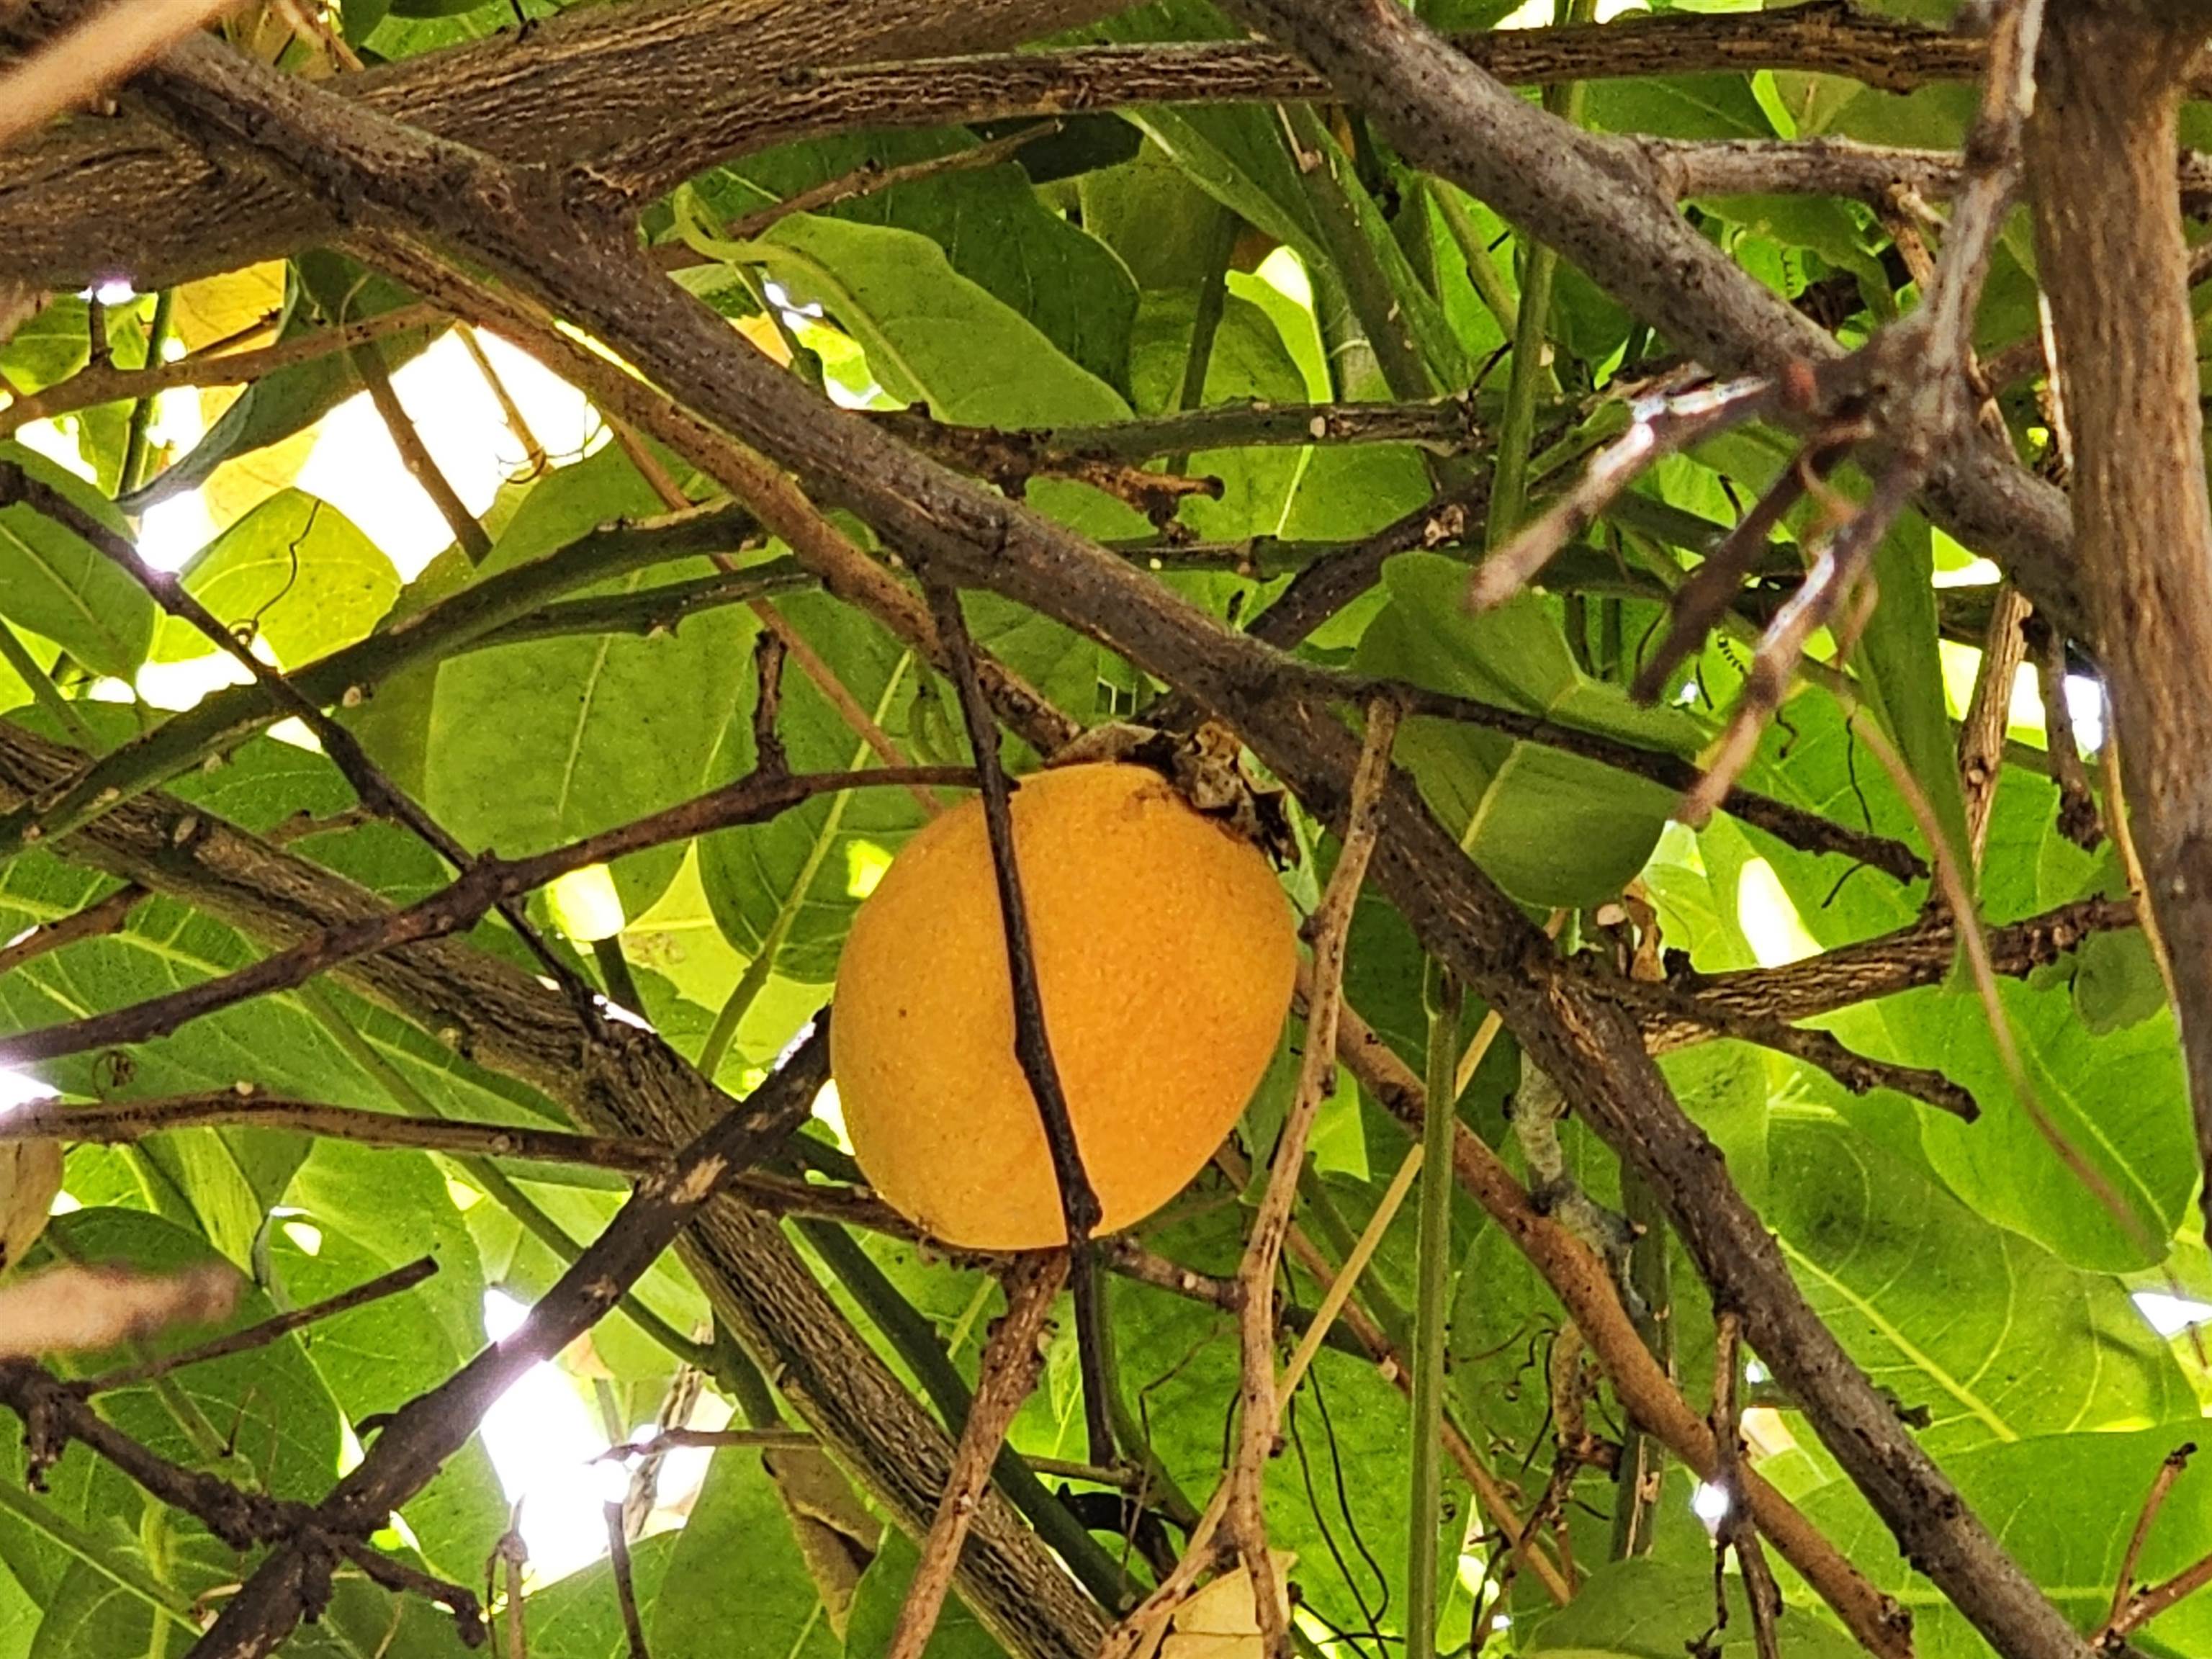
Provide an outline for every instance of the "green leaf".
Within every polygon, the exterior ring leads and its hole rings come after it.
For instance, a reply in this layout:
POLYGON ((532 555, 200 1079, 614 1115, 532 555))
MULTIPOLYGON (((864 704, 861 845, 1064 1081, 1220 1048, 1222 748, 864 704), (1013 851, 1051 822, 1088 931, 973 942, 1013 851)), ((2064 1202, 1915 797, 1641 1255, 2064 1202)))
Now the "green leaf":
MULTIPOLYGON (((919 233, 939 245, 956 273, 980 286, 1032 323, 1069 360, 1112 386, 1126 386, 1131 324, 1138 304, 1138 288, 1120 258, 1088 229, 1048 209, 1021 165, 1005 163, 985 168, 969 167, 921 177, 823 210, 825 217, 919 233)), ((972 149, 974 141, 957 132, 876 132, 836 137, 780 149, 741 164, 743 176, 781 198, 871 166, 885 168, 972 149)))
MULTIPOLYGON (((749 959, 772 950, 775 972, 807 983, 830 981, 853 910, 904 840, 925 820, 921 810, 907 791, 880 787, 819 799, 765 823, 718 831, 701 839, 700 873, 715 918, 730 943, 749 959)), ((878 725, 895 735, 908 732, 918 679, 910 655, 871 620, 819 595, 797 595, 782 608, 787 620, 817 648, 878 725)), ((787 672, 781 729, 790 764, 800 770, 842 770, 866 764, 869 750, 808 678, 787 672)), ((750 757, 725 756, 725 769, 734 777, 750 757)))
MULTIPOLYGON (((701 793, 719 778, 717 757, 725 744, 749 740, 753 623, 739 608, 723 607, 696 617, 663 638, 609 635, 552 639, 474 651, 441 666, 428 736, 424 805, 463 842, 509 857, 529 854, 633 819, 701 793)), ((612 519, 653 515, 661 504, 617 449, 611 447, 587 460, 555 472, 533 489, 485 564, 488 572, 536 557, 612 519)), ((684 850, 678 843, 635 855, 616 866, 616 882, 628 914, 641 914, 672 878, 684 850)), ((641 572, 585 592, 632 592, 655 579, 641 572)))
POLYGON ((2115 1279, 2071 1268, 2026 1239, 1990 1224, 1904 1161, 1887 1155, 1825 1112, 1795 1107, 1777 1113, 1769 1135, 1774 1175, 1765 1218, 1778 1231, 1794 1276, 1817 1312, 1873 1377, 1906 1405, 1927 1407, 1932 1419, 1917 1437, 1937 1455, 2046 1434, 2124 1428, 2167 1421, 2195 1411, 2194 1395, 2166 1344, 2151 1332, 2115 1279), (2057 1353, 2076 1356, 2075 1364, 2052 1364, 2057 1353))
MULTIPOLYGON (((1584 759, 1463 726, 1424 718, 1406 721, 1396 744, 1434 811, 1491 876, 1523 902, 1548 906, 1583 903, 1614 893, 1641 868, 1676 801, 1674 791, 1584 759)), ((1439 555, 1408 554, 1392 560, 1384 571, 1390 601, 1369 626, 1356 659, 1360 669, 1498 703, 1591 732, 1679 753, 1695 748, 1697 724, 1679 709, 1639 709, 1617 687, 1586 679, 1576 666, 1561 634, 1533 594, 1476 617, 1462 604, 1466 568, 1439 555)))
MULTIPOLYGON (((128 680, 146 659, 158 613, 153 599, 119 566, 70 529, 21 503, 0 509, 0 615, 54 641, 95 672, 128 680)), ((112 504, 76 475, 14 442, 0 442, 0 459, 14 464, 107 528, 128 540, 131 528, 112 504)))
MULTIPOLYGON (((134 514, 205 483, 222 464, 276 444, 311 426, 361 388, 348 352, 326 352, 277 370, 247 386, 223 411, 191 450, 118 505, 134 514)), ((286 342, 312 333, 326 321, 356 321, 386 313, 414 301, 408 290, 331 252, 303 253, 295 263, 298 284, 277 338, 286 342)), ((445 331, 443 322, 385 337, 371 347, 391 370, 418 356, 445 331)))
MULTIPOLYGON (((2185 1420, 2130 1433, 2060 1435, 1991 1446, 1946 1459, 1945 1470, 2005 1550, 2080 1631, 2094 1631, 2106 1620, 2127 1542, 2161 1462, 2202 1428, 2193 1408, 2185 1420)), ((1984 1659, 1990 1650, 1958 1612, 1899 1558, 1889 1531, 1872 1516, 1856 1492, 1839 1481, 1808 1497, 1806 1515, 1882 1589, 1914 1613, 1916 1651, 1925 1659, 1984 1659)), ((2151 1530, 2133 1577, 2137 1583, 2156 1583, 2212 1553, 2212 1475, 2201 1459, 2173 1484, 2151 1530)), ((2212 1644, 2212 1602, 2191 1596, 2130 1638, 2141 1652, 2166 1659, 2207 1651, 2212 1644)))
MULTIPOLYGON (((391 609, 402 584, 389 559, 335 507, 295 489, 286 489, 261 503, 194 556, 179 574, 187 588, 221 623, 264 640, 281 667, 291 668, 367 636, 391 609)), ((191 629, 178 656, 204 654, 214 648, 191 629)), ((186 626, 170 621, 173 632, 186 626)))
POLYGON ((1044 426, 1126 418, 1127 406, 1113 387, 1061 354, 1036 325, 952 268, 939 243, 912 231, 804 215, 781 221, 757 242, 742 246, 744 257, 759 258, 796 299, 820 301, 861 344, 883 387, 903 401, 923 401, 940 421, 1005 426, 1044 426))
POLYGON ((1963 866, 1969 864, 1956 740, 1948 716, 1942 668, 1931 534, 1926 521, 1910 513, 1902 515, 1875 550, 1873 572, 1879 598, 1861 640, 1864 672, 1860 681, 1963 866))
POLYGON ((836 1659, 840 1645, 828 1622, 786 1515, 757 1449, 726 1449, 717 1452, 649 1609, 647 1636, 654 1659, 720 1659, 732 1651, 732 1610, 727 1588, 734 1580, 744 1583, 744 1650, 787 1659, 836 1659))
MULTIPOLYGON (((1679 1659, 1685 1651, 1715 1651, 1739 1659, 1754 1652, 1751 1618, 1741 1580, 1733 1571, 1726 1578, 1729 1611, 1726 1628, 1709 1650, 1703 1646, 1715 1623, 1714 1576, 1710 1566, 1646 1559, 1606 1562, 1589 1573, 1571 1603, 1542 1619, 1526 1652, 1549 1659, 1679 1659)), ((1795 1659, 1849 1659, 1861 1650, 1838 1631, 1804 1612, 1785 1609, 1776 1630, 1780 1650, 1795 1659)))

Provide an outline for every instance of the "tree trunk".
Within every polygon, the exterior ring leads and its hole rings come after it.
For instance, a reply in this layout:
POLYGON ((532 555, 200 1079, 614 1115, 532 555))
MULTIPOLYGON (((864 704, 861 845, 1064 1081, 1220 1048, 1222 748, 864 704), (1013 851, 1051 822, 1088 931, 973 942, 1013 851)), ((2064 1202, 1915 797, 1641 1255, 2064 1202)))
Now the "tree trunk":
POLYGON ((2157 20, 2081 3, 2057 5, 2049 21, 2028 141, 2040 275, 2054 320, 2062 395, 2075 452, 2072 502, 2078 588, 2106 678, 2150 902, 2167 945, 2202 1162, 2212 1168, 2212 501, 2208 499, 2195 337, 2185 272, 2187 255, 2172 181, 2182 77, 2206 31, 2166 8, 2157 20))

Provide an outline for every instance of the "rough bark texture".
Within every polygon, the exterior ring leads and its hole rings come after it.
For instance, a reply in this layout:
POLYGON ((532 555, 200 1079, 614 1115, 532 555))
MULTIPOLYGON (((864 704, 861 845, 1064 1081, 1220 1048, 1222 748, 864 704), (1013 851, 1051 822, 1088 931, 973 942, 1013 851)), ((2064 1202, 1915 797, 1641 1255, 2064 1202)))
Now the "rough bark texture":
MULTIPOLYGON (((629 251, 601 245, 519 177, 464 150, 372 120, 314 88, 279 78, 208 41, 179 46, 149 87, 179 123, 297 170, 338 198, 434 235, 560 311, 654 378, 668 393, 869 520, 900 555, 939 578, 989 588, 1087 633, 1235 722, 1252 747, 1320 814, 1340 817, 1358 747, 1331 708, 1280 684, 1267 647, 1232 633, 1102 547, 917 455, 860 417, 832 408, 629 251)), ((1493 1007, 1590 1124, 1660 1192, 1719 1300, 1743 1310, 1751 1340, 1918 1565, 2010 1659, 2087 1659, 2089 1650, 1983 1525, 1803 1299, 1765 1228, 1729 1179, 1717 1148, 1680 1112, 1627 1014, 1559 969, 1547 939, 1462 853, 1401 775, 1386 793, 1375 875, 1429 949, 1493 1007)), ((1676 252, 1685 269, 1712 275, 1709 247, 1676 252)))
MULTIPOLYGON (((1120 10, 1123 0, 650 0, 643 4, 580 8, 532 27, 362 75, 347 83, 348 94, 393 118, 489 148, 517 164, 564 166, 640 134, 671 135, 714 108, 773 102, 781 76, 795 63, 818 66, 1000 48, 1120 10)), ((126 274, 144 289, 232 269, 313 246, 335 234, 342 215, 289 181, 229 172, 143 113, 75 119, 39 140, 0 154, 0 273, 49 287, 76 288, 103 274, 126 274)))
POLYGON ((2143 15, 2077 3, 2057 8, 2050 21, 2030 141, 2040 272, 2054 322, 2063 398, 2075 446, 2073 502, 2079 586, 2107 676, 2132 818, 2150 898, 2169 956, 2202 1159, 2212 1168, 2212 501, 2208 500, 2195 334, 2186 286, 2187 252, 2167 178, 2175 150, 2182 76, 2205 26, 2176 21, 2184 8, 2143 15))

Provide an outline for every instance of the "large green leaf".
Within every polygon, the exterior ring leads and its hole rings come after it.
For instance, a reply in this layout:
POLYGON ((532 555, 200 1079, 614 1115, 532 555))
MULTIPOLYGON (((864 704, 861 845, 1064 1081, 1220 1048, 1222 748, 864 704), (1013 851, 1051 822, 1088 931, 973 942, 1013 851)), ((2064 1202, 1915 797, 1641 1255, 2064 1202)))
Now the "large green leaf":
MULTIPOLYGON (((465 843, 508 856, 526 855, 641 817, 704 792, 732 726, 744 732, 752 693, 752 620, 738 608, 721 608, 692 618, 677 631, 657 639, 612 635, 545 640, 474 651, 441 665, 428 729, 424 788, 427 806, 465 843)), ((541 556, 601 523, 659 512, 659 500, 616 447, 548 477, 532 490, 486 562, 488 573, 541 556)), ((679 843, 636 855, 617 866, 617 884, 629 914, 640 914, 672 879, 683 852, 679 843)), ((586 592, 632 592, 653 580, 641 572, 586 592)))
MULTIPOLYGON (((286 489, 259 504, 193 557, 180 574, 188 590, 224 625, 265 641, 280 666, 290 668, 363 638, 390 610, 402 584, 386 555, 333 506, 296 489, 286 489)), ((171 650, 178 656, 206 654, 216 647, 173 620, 168 629, 185 635, 171 650)))
MULTIPOLYGON (((324 352, 277 370, 246 386, 188 452, 118 504, 134 514, 205 483, 222 464, 269 447, 306 429, 361 389, 360 379, 346 352, 324 352)), ((308 336, 327 322, 352 322, 382 314, 410 302, 414 296, 400 286, 328 251, 301 255, 279 340, 290 341, 308 336)), ((392 370, 420 355, 447 326, 442 322, 387 336, 368 347, 392 370)))
MULTIPOLYGON (((2193 1410, 2185 1420, 2131 1433, 2059 1435, 1992 1446, 1945 1460, 1946 1472, 2008 1553, 2081 1631, 2094 1631, 2107 1619, 2128 1542, 2155 1474, 2166 1456, 2202 1431, 2193 1410)), ((1925 1659, 1986 1659, 1991 1650, 1940 1594, 1899 1558, 1889 1531, 1870 1514, 1856 1492, 1839 1482, 1813 1494, 1804 1504, 1808 1516, 1882 1589, 1914 1613, 1916 1650, 1925 1659)), ((2138 1583, 2156 1583, 2212 1553, 2212 1474, 2200 1462, 2177 1480, 2160 1510, 2133 1577, 2138 1583)), ((2143 1655, 2167 1659, 2203 1653, 2212 1643, 2212 1601, 2192 1596, 2148 1625, 2130 1640, 2143 1655)))
MULTIPOLYGON (((1588 1576, 1571 1604, 1540 1620, 1525 1652, 1551 1659, 1677 1659, 1686 1651, 1716 1652, 1737 1659, 1754 1652, 1753 1628, 1741 1580, 1731 1573, 1726 1581, 1728 1623, 1717 1638, 1712 1636, 1716 1611, 1714 1576, 1709 1565, 1646 1559, 1606 1562, 1588 1576)), ((1776 1629, 1781 1650, 1794 1659, 1845 1659, 1861 1651, 1846 1636, 1806 1613, 1785 1611, 1776 1629)))
MULTIPOLYGON (((1090 231, 1048 209, 1020 166, 1003 164, 936 172, 825 210, 828 217, 921 233, 942 246, 952 269, 1027 319, 1071 361, 1111 386, 1126 386, 1131 323, 1139 301, 1136 285, 1119 258, 1090 231)), ((973 141, 956 133, 879 131, 826 138, 748 160, 738 170, 767 196, 783 198, 871 167, 886 168, 957 155, 973 148, 973 141)))
POLYGON ((744 1583, 744 1650, 788 1659, 836 1659, 841 1646, 819 1602, 782 1505, 755 1449, 727 1449, 717 1453, 651 1606, 647 1635, 654 1659, 719 1659, 732 1651, 732 1609, 726 1588, 733 1580, 744 1583))
POLYGON ((781 222, 756 243, 739 245, 745 257, 758 258, 795 298, 819 301, 860 342, 883 387, 901 400, 923 401, 941 421, 1008 426, 1045 426, 1125 417, 1127 405, 1112 386, 1061 354, 1034 323, 953 269, 939 243, 914 231, 800 214, 781 222))
MULTIPOLYGON (((1477 862, 1514 896, 1533 904, 1565 905, 1591 902, 1615 892, 1641 868, 1676 801, 1675 791, 1557 750, 1425 717, 1405 722, 1396 749, 1439 817, 1477 862)), ((1559 629, 1531 593, 1478 617, 1463 606, 1466 568, 1440 555, 1407 554, 1391 560, 1384 572, 1390 601, 1369 625, 1356 659, 1361 670, 1481 699, 1583 730, 1680 754, 1694 748, 1700 734, 1696 723, 1678 709, 1639 709, 1616 687, 1590 680, 1577 669, 1559 629)))
POLYGON ((2115 1279, 2069 1267, 2024 1238, 1990 1224, 1903 1161, 1886 1154, 1825 1112, 1796 1107, 1777 1113, 1769 1137, 1773 1174, 1766 1218, 1778 1231, 1795 1276, 1815 1310, 1879 1383, 1932 1415, 1920 1439, 1939 1455, 2039 1435, 2132 1428, 2171 1420, 2195 1410, 2194 1396, 2167 1346, 2152 1334, 2115 1279))
MULTIPOLYGON (((117 564, 74 532, 25 503, 0 507, 0 615, 56 642, 92 670, 121 678, 131 678, 146 659, 158 613, 152 598, 117 564)), ((131 529, 113 507, 76 475, 14 442, 0 442, 0 459, 10 462, 118 536, 129 539, 131 529)))

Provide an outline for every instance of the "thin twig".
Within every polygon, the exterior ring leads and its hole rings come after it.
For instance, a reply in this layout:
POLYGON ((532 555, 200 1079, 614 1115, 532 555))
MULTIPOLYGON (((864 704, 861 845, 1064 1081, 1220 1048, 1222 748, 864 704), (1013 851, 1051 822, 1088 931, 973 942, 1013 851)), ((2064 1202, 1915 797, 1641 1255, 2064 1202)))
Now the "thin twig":
POLYGON ((1182 1560, 1147 1600, 1114 1628, 1100 1659, 1127 1659, 1149 1650, 1175 1611, 1195 1589, 1199 1577, 1218 1559, 1219 1535, 1243 1558, 1250 1577, 1265 1659, 1284 1659, 1289 1642, 1260 1506, 1264 1464, 1277 1438, 1280 1398, 1274 1365, 1274 1275, 1287 1233, 1310 1124, 1333 1085, 1345 946, 1353 906, 1375 844, 1376 805, 1389 773, 1390 744, 1396 726, 1394 707, 1380 700, 1368 709, 1368 725, 1338 860, 1310 925, 1314 957, 1305 1045, 1292 1104, 1277 1139, 1270 1174, 1237 1273, 1240 1293, 1240 1428, 1231 1466, 1193 1531, 1182 1560))
POLYGON ((1717 434, 1771 413, 1778 398, 1773 385, 1762 380, 1700 386, 1686 392, 1643 398, 1633 405, 1630 429, 1593 459, 1581 479, 1484 560, 1470 580, 1465 602, 1470 610, 1486 611, 1503 603, 1537 575, 1553 554, 1596 520, 1608 503, 1657 461, 1717 434))
POLYGON ((2117 1577, 2106 1628, 2109 1632, 2124 1614, 2134 1594, 2134 1583, 2137 1564, 2153 1527, 2172 1487, 2197 1449, 2194 1442, 2181 1444, 2164 1459, 2142 1504, 2125 1547, 2117 1577))
POLYGON ((2028 600, 2009 583, 2002 584, 1993 604, 1974 693, 1960 734, 1960 766, 1971 858, 1978 866, 1981 861, 2002 770, 2014 682, 2027 651, 2026 627, 2033 610, 2028 600))
POLYGON ((150 1358, 72 1383, 85 1397, 147 1382, 181 1369, 265 1346, 297 1330, 408 1290, 434 1275, 439 1270, 435 1259, 425 1256, 350 1289, 307 1306, 282 1313, 259 1323, 174 1353, 150 1358))
POLYGON ((2104 826, 2082 758, 2067 694, 2067 653, 2063 635, 2039 619, 2032 619, 2029 625, 2040 697, 2045 714, 2045 744, 2051 776, 2060 793, 2057 823, 2061 833, 2085 850, 2094 850, 2103 839, 2104 826))
POLYGON ((491 552, 491 538, 464 503, 423 441, 418 429, 398 398, 389 372, 377 347, 368 346, 354 349, 349 356, 405 470, 430 501, 471 565, 481 565, 491 552))
POLYGON ((1738 1398, 1741 1321, 1734 1311, 1723 1309, 1717 1313, 1712 1429, 1717 1456, 1711 1482, 1720 1490, 1724 1508, 1719 1526, 1715 1559, 1717 1628, 1725 1628, 1727 1607, 1722 1563, 1727 1550, 1734 1549, 1743 1577, 1759 1659, 1780 1659, 1775 1627, 1782 1601, 1742 1491, 1742 1450, 1738 1398))
POLYGON ((52 951, 84 939, 109 936, 121 930, 133 911, 150 896, 148 890, 135 884, 128 884, 82 910, 37 927, 0 950, 0 975, 4 975, 52 951))
POLYGON ((611 1566, 627 1643, 629 1659, 650 1659, 633 1581, 629 1540, 624 1522, 624 1507, 619 1501, 604 1504, 611 1566))
POLYGON ((1106 1346, 1111 1337, 1100 1304, 1090 1238, 1103 1212, 1085 1169, 1068 1103, 1051 1048, 1019 869, 1010 790, 999 752, 999 728, 978 679, 970 638, 957 590, 930 583, 927 594, 937 634, 951 663, 974 759, 992 855, 1008 960, 1017 1058, 1038 1108, 1059 1190, 1071 1256, 1069 1271, 1075 1303, 1091 1461, 1109 1467, 1115 1461, 1106 1346))
POLYGON ((342 962, 465 930, 495 906, 587 865, 736 824, 759 822, 817 796, 845 789, 921 783, 955 786, 972 781, 973 774, 963 768, 922 769, 745 777, 708 794, 544 854, 511 861, 489 856, 472 860, 453 882, 412 906, 333 927, 240 969, 104 1014, 28 1031, 0 1042, 0 1065, 142 1042, 251 998, 293 988, 342 962))
POLYGON ((454 331, 501 410, 503 423, 523 447, 526 477, 541 477, 550 467, 549 457, 520 407, 486 354, 477 331, 467 324, 459 324, 454 331))
POLYGON ((52 1137, 70 1142, 114 1145, 194 1127, 243 1126, 295 1131, 361 1145, 606 1169, 639 1175, 672 1168, 676 1149, 643 1139, 587 1135, 530 1126, 422 1118, 269 1095, 243 1085, 231 1090, 140 1099, 92 1103, 33 1102, 0 1115, 0 1143, 52 1137))
POLYGON ((605 1462, 656 1457, 672 1450, 691 1449, 811 1449, 820 1443, 809 1431, 787 1429, 727 1429, 709 1431, 669 1426, 657 1430, 648 1439, 613 1446, 592 1461, 605 1462))
POLYGON ((1007 1312, 996 1325, 984 1352, 979 1379, 939 1504, 922 1545, 884 1659, 920 1659, 934 1629, 975 1505, 1015 1413, 1034 1388, 1042 1364, 1042 1340, 1048 1315, 1068 1270, 1071 1251, 1054 1250, 1030 1254, 1006 1277, 1007 1312))

